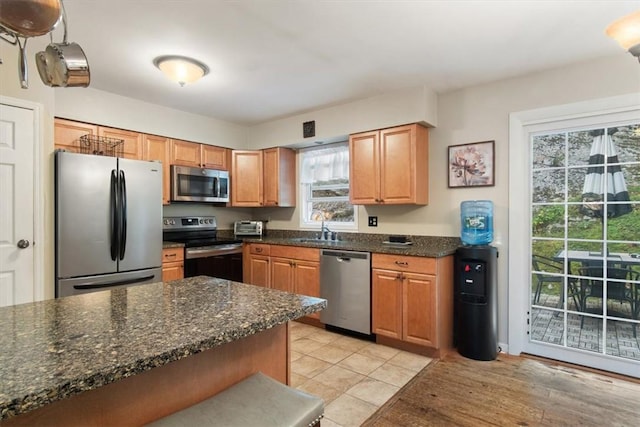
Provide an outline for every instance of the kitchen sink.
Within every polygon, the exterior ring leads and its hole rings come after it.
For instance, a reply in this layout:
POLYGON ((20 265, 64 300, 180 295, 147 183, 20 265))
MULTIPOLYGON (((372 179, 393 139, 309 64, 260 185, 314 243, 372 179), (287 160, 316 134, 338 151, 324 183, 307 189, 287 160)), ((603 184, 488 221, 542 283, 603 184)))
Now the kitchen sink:
POLYGON ((304 243, 309 243, 328 244, 335 244, 341 242, 338 240, 324 240, 317 238, 291 238, 293 239, 289 239, 290 241, 304 243))

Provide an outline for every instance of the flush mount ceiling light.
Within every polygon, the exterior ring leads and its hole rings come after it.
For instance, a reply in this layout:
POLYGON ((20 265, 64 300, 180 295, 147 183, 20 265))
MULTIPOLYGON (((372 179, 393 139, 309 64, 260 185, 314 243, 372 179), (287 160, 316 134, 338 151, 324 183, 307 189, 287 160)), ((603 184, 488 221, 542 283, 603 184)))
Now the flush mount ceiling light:
POLYGON ((171 55, 157 57, 153 61, 154 65, 162 71, 167 77, 183 86, 188 83, 193 83, 201 78, 209 72, 209 68, 201 62, 191 58, 187 57, 171 55))
POLYGON ((617 41, 623 48, 627 50, 640 61, 640 10, 623 17, 615 21, 607 27, 606 32, 607 35, 617 41))

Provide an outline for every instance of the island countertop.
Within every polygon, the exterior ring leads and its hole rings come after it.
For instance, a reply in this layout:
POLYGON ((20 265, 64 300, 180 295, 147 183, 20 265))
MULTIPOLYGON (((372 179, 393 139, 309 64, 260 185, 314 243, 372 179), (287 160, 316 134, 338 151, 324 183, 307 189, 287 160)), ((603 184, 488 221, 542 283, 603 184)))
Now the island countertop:
POLYGON ((287 293, 226 280, 201 276, 172 282, 142 285, 27 304, 0 308, 0 419, 5 419, 82 392, 94 389, 192 355, 257 333, 325 308, 326 300, 287 293))

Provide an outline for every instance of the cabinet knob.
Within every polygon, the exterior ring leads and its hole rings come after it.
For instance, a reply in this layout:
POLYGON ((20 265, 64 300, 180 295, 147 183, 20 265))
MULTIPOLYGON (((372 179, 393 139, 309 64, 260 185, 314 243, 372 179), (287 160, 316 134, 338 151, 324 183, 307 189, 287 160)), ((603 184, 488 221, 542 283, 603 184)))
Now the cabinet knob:
POLYGON ((255 248, 255 250, 257 253, 261 253, 262 252, 262 248, 258 247, 259 248, 255 248))

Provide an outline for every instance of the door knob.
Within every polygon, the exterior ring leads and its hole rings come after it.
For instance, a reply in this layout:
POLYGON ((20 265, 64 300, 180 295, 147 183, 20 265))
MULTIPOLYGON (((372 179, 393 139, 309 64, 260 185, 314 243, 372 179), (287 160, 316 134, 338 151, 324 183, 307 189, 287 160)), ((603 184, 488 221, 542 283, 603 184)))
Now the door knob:
POLYGON ((18 241, 17 246, 17 247, 21 249, 25 249, 25 248, 29 247, 30 243, 28 240, 22 239, 18 241))

